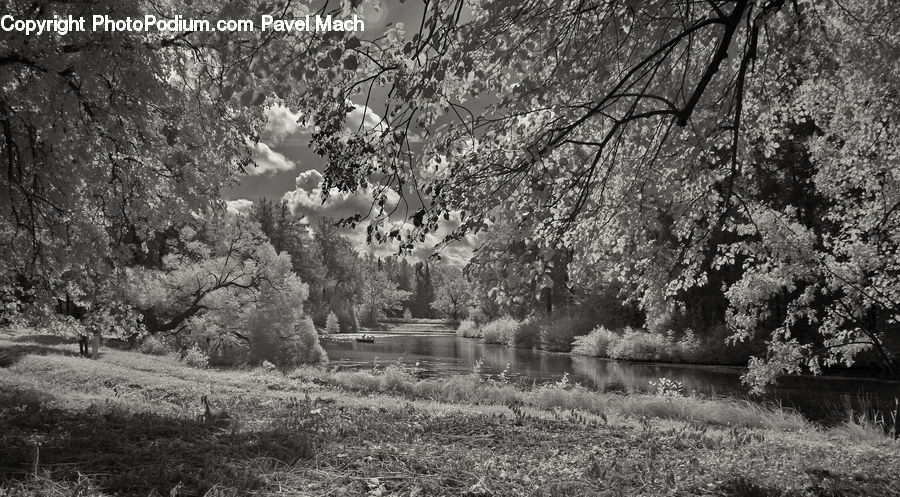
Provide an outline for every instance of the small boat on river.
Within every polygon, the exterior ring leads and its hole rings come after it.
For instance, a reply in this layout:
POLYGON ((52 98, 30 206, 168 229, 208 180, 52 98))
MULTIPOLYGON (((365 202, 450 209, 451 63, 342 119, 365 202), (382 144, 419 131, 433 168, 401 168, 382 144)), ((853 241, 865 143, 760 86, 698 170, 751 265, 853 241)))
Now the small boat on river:
POLYGON ((374 343, 375 341, 375 337, 371 335, 362 335, 361 337, 357 337, 356 340, 357 342, 366 343, 374 343))

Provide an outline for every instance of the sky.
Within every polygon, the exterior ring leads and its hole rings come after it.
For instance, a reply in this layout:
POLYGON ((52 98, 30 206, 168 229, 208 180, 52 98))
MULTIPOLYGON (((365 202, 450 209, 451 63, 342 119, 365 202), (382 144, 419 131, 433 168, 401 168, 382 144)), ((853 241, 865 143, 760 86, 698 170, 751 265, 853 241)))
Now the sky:
MULTIPOLYGON (((267 123, 260 135, 260 142, 249 144, 256 167, 241 179, 238 185, 223 192, 230 211, 245 212, 252 208, 252 203, 262 197, 286 201, 296 215, 305 217, 307 221, 324 216, 337 219, 367 212, 371 204, 372 196, 364 193, 349 194, 333 191, 327 199, 322 197, 321 186, 324 161, 309 146, 310 135, 301 123, 303 116, 282 105, 266 108, 267 123)), ((381 35, 389 23, 404 23, 409 31, 418 24, 424 7, 421 1, 391 2, 369 2, 364 5, 363 16, 366 29, 364 38, 373 38, 381 35)), ((464 265, 472 253, 474 239, 468 238, 441 249, 440 256, 441 263, 457 266, 464 265)), ((356 108, 347 115, 346 124, 349 129, 372 128, 382 119, 373 109, 357 103, 356 108)), ((355 230, 345 230, 345 235, 352 239, 360 251, 383 256, 398 253, 395 245, 367 245, 365 241, 365 222, 355 230)), ((423 260, 433 253, 433 247, 449 230, 449 226, 441 229, 409 254, 410 259, 423 260)))

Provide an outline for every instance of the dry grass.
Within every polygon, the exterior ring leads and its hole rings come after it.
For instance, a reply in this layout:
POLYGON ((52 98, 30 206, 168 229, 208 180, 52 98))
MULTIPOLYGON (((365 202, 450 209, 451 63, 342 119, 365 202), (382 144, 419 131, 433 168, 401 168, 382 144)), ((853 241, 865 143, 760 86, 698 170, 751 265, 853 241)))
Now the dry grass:
POLYGON ((766 418, 781 411, 734 403, 615 395, 600 396, 578 389, 552 385, 525 391, 507 384, 460 377, 444 381, 418 381, 400 367, 375 373, 332 373, 309 369, 287 376, 264 370, 196 370, 173 359, 111 350, 99 360, 80 359, 71 344, 45 344, 0 338, 0 495, 45 496, 101 495, 180 496, 283 495, 769 495, 900 495, 900 446, 894 442, 855 441, 837 432, 822 432, 806 425, 798 432, 792 422, 766 418), (202 393, 236 419, 224 426, 214 426, 198 418, 202 393), (752 420, 718 429, 720 418, 752 420))

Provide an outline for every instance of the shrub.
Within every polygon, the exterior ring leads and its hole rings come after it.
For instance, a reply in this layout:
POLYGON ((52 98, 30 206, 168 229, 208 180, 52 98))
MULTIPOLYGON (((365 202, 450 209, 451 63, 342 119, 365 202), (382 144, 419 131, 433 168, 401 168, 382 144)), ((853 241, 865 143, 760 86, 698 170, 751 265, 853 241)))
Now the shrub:
POLYGON ((191 367, 202 369, 208 368, 209 362, 209 357, 207 353, 196 344, 194 344, 187 352, 183 358, 181 359, 183 363, 191 367))
POLYGON ((326 334, 336 334, 341 332, 340 323, 338 317, 332 310, 328 315, 326 319, 326 324, 325 328, 326 334))
POLYGON ((627 327, 623 336, 610 347, 609 352, 609 357, 615 359, 622 359, 640 361, 656 361, 664 358, 670 343, 666 336, 656 333, 652 333, 627 327))
POLYGON ((141 353, 153 355, 164 355, 170 352, 170 349, 166 343, 154 335, 147 335, 142 342, 139 349, 141 353))
POLYGON ((306 363, 313 364, 327 362, 327 355, 320 345, 317 332, 311 318, 303 318, 298 324, 260 313, 249 321, 250 340, 248 361, 252 364, 259 364, 265 361, 269 361, 282 368, 287 368, 306 363))
POLYGON ((543 349, 550 351, 567 352, 571 351, 574 340, 576 336, 585 334, 589 331, 588 324, 583 320, 570 316, 562 317, 545 321, 541 327, 541 345, 543 349))
POLYGON ((622 360, 697 363, 721 363, 726 359, 716 356, 715 351, 723 348, 723 342, 705 340, 701 342, 689 328, 681 338, 676 340, 675 333, 671 330, 664 335, 641 329, 626 328, 623 334, 614 333, 601 325, 585 336, 576 337, 572 352, 581 355, 610 358, 622 360))
POLYGON ((481 332, 478 326, 475 321, 470 319, 467 319, 460 322, 457 331, 457 335, 461 337, 474 338, 478 338, 481 336, 481 332))
POLYGON ((488 344, 507 344, 514 335, 517 329, 520 325, 520 322, 510 317, 503 317, 486 324, 482 329, 482 340, 488 344))
POLYGON ((668 397, 684 397, 683 388, 683 384, 679 381, 670 379, 665 377, 661 377, 656 381, 650 381, 649 383, 650 387, 654 390, 657 396, 668 397))
POLYGON ((573 344, 572 353, 581 355, 604 358, 609 357, 609 351, 620 338, 617 334, 609 330, 603 326, 599 326, 587 335, 576 337, 573 344))
POLYGON ((284 365, 313 364, 323 364, 328 362, 327 354, 320 344, 317 332, 311 319, 305 318, 295 327, 293 335, 288 340, 288 347, 285 347, 284 355, 280 357, 284 365))
POLYGON ((688 329, 682 338, 676 342, 671 339, 671 331, 670 334, 670 339, 673 343, 671 358, 669 359, 673 362, 682 362, 691 363, 698 362, 702 348, 700 343, 697 339, 692 330, 688 329))
POLYGON ((535 318, 529 318, 524 321, 515 329, 510 338, 508 344, 510 347, 529 349, 540 347, 541 343, 541 324, 539 320, 535 318))
POLYGON ((405 308, 403 314, 403 319, 406 320, 412 320, 413 318, 413 316, 411 311, 409 308, 405 308))

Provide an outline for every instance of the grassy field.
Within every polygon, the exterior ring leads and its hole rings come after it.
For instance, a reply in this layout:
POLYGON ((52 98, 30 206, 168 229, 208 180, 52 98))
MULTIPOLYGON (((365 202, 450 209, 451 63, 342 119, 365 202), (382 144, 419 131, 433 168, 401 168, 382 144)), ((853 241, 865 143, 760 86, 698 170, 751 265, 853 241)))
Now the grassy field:
POLYGON ((261 369, 220 371, 191 369, 175 359, 107 349, 99 361, 77 357, 77 347, 52 337, 0 335, 0 496, 64 496, 113 495, 166 496, 297 495, 454 495, 485 496, 504 495, 817 496, 900 495, 900 445, 861 423, 824 430, 791 413, 734 401, 593 393, 564 384, 522 390, 502 382, 485 382, 472 377, 418 381, 404 369, 396 366, 375 372, 329 372, 305 368, 286 374, 261 369), (199 400, 204 393, 233 419, 222 422, 207 422, 199 400))

